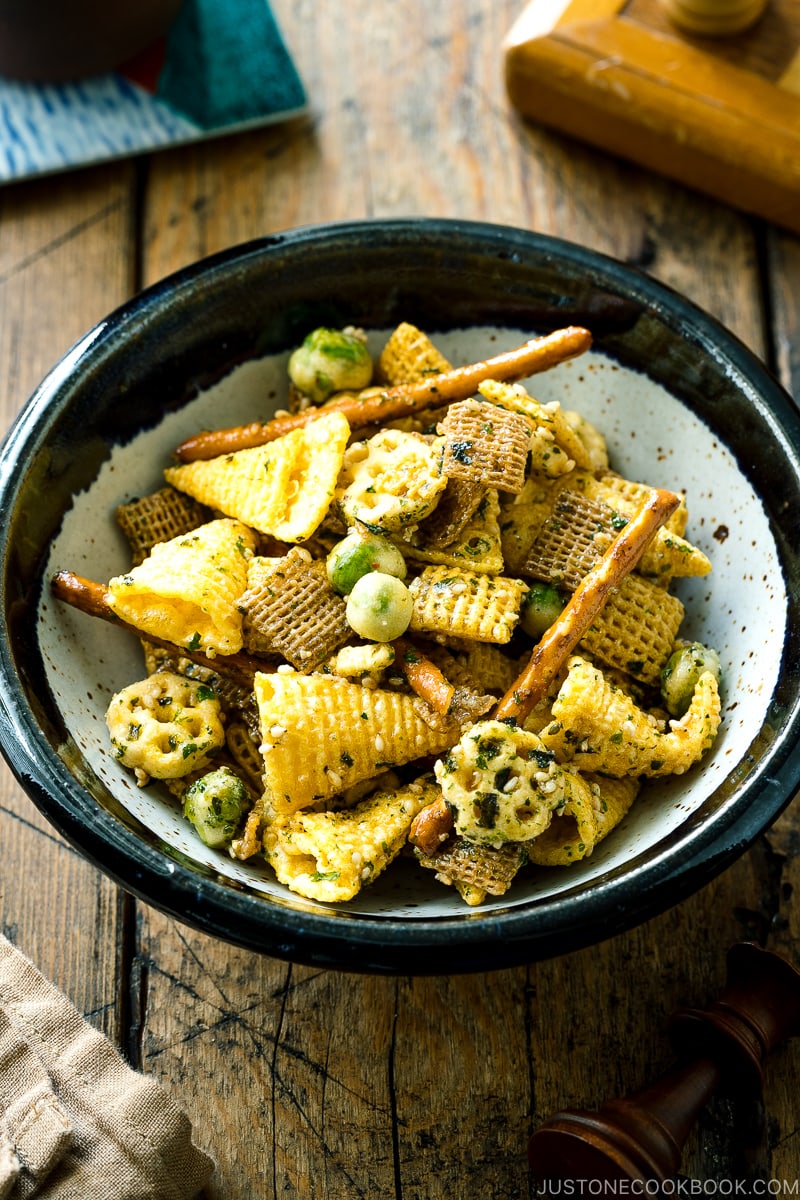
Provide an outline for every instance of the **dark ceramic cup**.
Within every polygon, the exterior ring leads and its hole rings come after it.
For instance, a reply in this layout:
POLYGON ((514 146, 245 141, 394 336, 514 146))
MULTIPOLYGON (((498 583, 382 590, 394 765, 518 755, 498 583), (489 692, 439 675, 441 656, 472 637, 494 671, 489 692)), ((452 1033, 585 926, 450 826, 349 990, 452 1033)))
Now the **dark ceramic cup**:
POLYGON ((136 3, 110 3, 104 0, 0 0, 0 75, 15 79, 41 82, 70 80, 97 74, 110 70, 136 55, 167 30, 177 14, 182 0, 140 0, 136 3))

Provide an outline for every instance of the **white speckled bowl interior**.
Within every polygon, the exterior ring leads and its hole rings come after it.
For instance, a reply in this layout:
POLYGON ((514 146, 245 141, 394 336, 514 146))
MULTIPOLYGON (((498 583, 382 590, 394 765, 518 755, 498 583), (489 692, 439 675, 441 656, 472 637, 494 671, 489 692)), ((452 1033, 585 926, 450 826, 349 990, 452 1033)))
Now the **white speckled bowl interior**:
MULTIPOLYGON (((714 792, 762 729, 781 663, 786 623, 786 595, 776 547, 763 506, 735 462, 710 429, 660 386, 594 352, 528 382, 529 391, 544 402, 555 400, 582 413, 607 435, 612 467, 626 477, 686 493, 690 517, 689 537, 714 561, 712 576, 685 582, 677 590, 688 609, 681 634, 719 649, 723 669, 725 718, 717 745, 703 767, 678 780, 649 782, 623 824, 592 856, 568 869, 541 870, 484 908, 515 906, 601 876, 604 871, 658 845, 714 792)), ((111 693, 143 677, 142 656, 134 638, 46 598, 39 610, 39 636, 48 682, 80 753, 126 808, 164 842, 226 876, 272 895, 287 895, 268 867, 238 862, 201 844, 165 789, 155 784, 142 789, 110 753, 104 715, 111 693)), ((163 469, 176 445, 195 431, 212 427, 220 412, 234 425, 264 411, 263 396, 286 396, 286 355, 278 355, 242 365, 179 412, 114 452, 89 490, 77 495, 51 550, 46 576, 65 568, 102 582, 129 569, 127 547, 113 517, 115 506, 163 486, 163 469)), ((346 906, 354 911, 416 918, 463 911, 463 903, 454 890, 432 884, 430 875, 400 863, 346 906)), ((452 363, 474 361, 523 342, 529 332, 477 328, 443 335, 436 340, 452 363)), ((372 335, 375 349, 381 346, 381 335, 372 335)))
MULTIPOLYGON (((472 911, 410 860, 399 861, 349 905, 329 906, 301 900, 278 883, 266 865, 238 862, 203 845, 180 815, 177 802, 157 783, 141 789, 109 753, 104 714, 111 693, 144 675, 140 649, 131 635, 53 601, 45 583, 60 568, 103 581, 129 567, 128 549, 112 515, 116 505, 161 486, 173 447, 199 429, 263 418, 285 400, 286 361, 298 332, 285 334, 279 349, 257 346, 190 381, 170 410, 108 437, 110 405, 105 397, 92 435, 108 441, 37 547, 35 572, 41 588, 25 600, 36 620, 34 684, 17 675, 16 694, 29 705, 34 726, 39 705, 57 712, 56 733, 40 734, 57 774, 66 770, 84 804, 84 821, 114 822, 114 836, 81 835, 80 814, 53 812, 51 779, 30 785, 31 770, 20 767, 19 715, 11 710, 4 750, 33 797, 86 853, 133 891, 182 918, 234 941, 293 957, 367 969, 466 969, 546 954, 601 937, 671 903, 715 873, 779 812, 797 786, 798 766, 789 730, 796 717, 796 670, 787 660, 793 563, 786 563, 792 516, 768 510, 768 479, 755 475, 730 429, 731 399, 703 404, 660 375, 638 348, 625 348, 626 322, 641 335, 642 312, 664 324, 708 320, 652 282, 609 263, 610 278, 598 279, 606 260, 528 234, 460 224, 407 222, 389 228, 398 243, 427 236, 454 257, 463 241, 487 257, 511 245, 510 294, 527 255, 567 255, 570 268, 607 295, 615 290, 636 307, 598 309, 595 350, 529 382, 531 394, 579 411, 604 431, 613 468, 626 477, 687 493, 690 537, 713 561, 713 574, 677 585, 687 613, 681 633, 717 648, 723 667, 723 726, 713 750, 702 766, 683 777, 646 784, 628 817, 590 857, 567 869, 527 869, 508 895, 472 911), (121 869, 124 845, 134 847, 131 870, 121 869), (793 702, 775 702, 789 679, 793 702), (773 782, 760 788, 762 771, 773 782)), ((452 362, 473 361, 517 344, 542 328, 520 323, 518 297, 507 320, 486 320, 486 303, 475 304, 475 323, 428 321, 437 342, 452 362)), ((726 386, 751 424, 754 402, 741 363, 761 381, 761 367, 731 338, 738 360, 713 363, 718 397, 726 386)), ((757 419, 769 427, 781 469, 799 475, 789 436, 759 397, 757 419)), ((103 330, 92 334, 44 387, 73 386, 103 330)), ((170 291, 162 285, 152 315, 141 298, 136 313, 156 322, 142 354, 159 354, 158 324, 168 319, 170 291)), ((397 318, 420 319, 417 310, 404 312, 399 294, 388 322, 352 312, 378 347, 397 318)), ((371 237, 370 225, 299 233, 297 239, 338 238, 342 254, 349 240, 371 237)), ((59 438, 50 431, 37 449, 39 470, 52 471, 59 438)), ((217 268, 232 295, 238 283, 235 252, 217 268)), ((202 268, 175 286, 203 290, 207 274, 202 268)), ((19 467, 19 430, 6 448, 6 463, 19 467)), ((292 262, 292 234, 281 245, 280 270, 292 262)), ((792 420, 792 403, 770 382, 781 399, 780 421, 792 420)), ((302 332, 319 321, 316 308, 295 328, 302 332)), ((8 634, 11 661, 22 652, 11 628, 8 634)), ((270 273, 270 245, 264 245, 260 272, 270 273)), ((650 344, 655 354, 664 329, 654 329, 650 344)), ((707 357, 704 327, 695 354, 707 357)), ((574 304, 561 322, 578 324, 574 304)), ((731 336, 708 323, 723 343, 731 336)), ((699 362, 701 384, 710 367, 699 362)))

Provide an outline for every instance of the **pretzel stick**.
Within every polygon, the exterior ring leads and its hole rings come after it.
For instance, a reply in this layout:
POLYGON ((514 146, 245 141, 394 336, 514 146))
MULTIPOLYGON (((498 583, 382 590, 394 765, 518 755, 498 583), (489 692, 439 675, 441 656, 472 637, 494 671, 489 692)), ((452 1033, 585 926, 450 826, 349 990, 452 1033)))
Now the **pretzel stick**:
MULTIPOLYGON (((673 493, 653 488, 650 497, 638 514, 629 521, 606 553, 583 579, 560 615, 540 639, 523 671, 495 708, 492 718, 521 724, 542 697, 570 654, 584 636, 612 592, 635 566, 656 531, 679 505, 681 499, 673 493)), ((453 815, 445 803, 438 800, 419 813, 412 823, 408 839, 430 857, 436 853, 453 827, 453 815)))
POLYGON ((131 632, 140 639, 144 637, 150 643, 178 656, 186 658, 216 673, 221 674, 248 688, 253 688, 255 672, 269 670, 266 663, 245 654, 221 655, 212 659, 201 652, 177 646, 169 641, 143 632, 115 614, 108 604, 106 587, 68 571, 59 571, 51 580, 51 591, 56 598, 91 616, 97 617, 131 632))
POLYGON ((666 490, 652 489, 649 499, 635 517, 631 518, 605 554, 585 576, 559 616, 544 634, 533 651, 526 667, 499 703, 493 715, 496 720, 515 719, 520 725, 543 696, 570 654, 586 633, 612 592, 633 569, 657 530, 680 504, 680 497, 666 490))
POLYGON ((436 712, 444 716, 449 712, 455 693, 455 686, 449 682, 436 664, 405 638, 398 638, 392 643, 395 651, 395 663, 403 673, 414 692, 427 702, 436 712))
POLYGON ((408 840, 428 857, 434 857, 443 846, 453 828, 454 822, 453 815, 444 798, 440 796, 430 804, 421 810, 413 820, 409 831, 408 840))
POLYGON ((502 382, 513 382, 547 370, 568 359, 584 353, 591 344, 591 334, 584 328, 570 326, 524 344, 492 358, 435 375, 413 384, 400 385, 379 391, 370 390, 366 395, 345 394, 322 407, 310 407, 298 413, 278 417, 266 423, 260 422, 214 431, 204 431, 186 440, 177 447, 175 454, 183 462, 206 459, 265 444, 298 428, 332 410, 342 411, 353 429, 409 415, 426 408, 439 407, 471 396, 486 379, 495 379, 502 382))

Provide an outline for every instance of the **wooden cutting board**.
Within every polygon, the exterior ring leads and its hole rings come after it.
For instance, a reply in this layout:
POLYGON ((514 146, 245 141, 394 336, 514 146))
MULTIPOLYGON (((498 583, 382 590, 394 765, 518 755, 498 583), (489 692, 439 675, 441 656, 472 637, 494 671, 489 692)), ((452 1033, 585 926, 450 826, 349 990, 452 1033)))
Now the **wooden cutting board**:
POLYGON ((671 25, 659 0, 531 0, 510 31, 503 47, 509 100, 524 116, 669 176, 753 214, 800 233, 800 0, 772 0, 757 23, 744 33, 722 38, 692 36, 671 25))

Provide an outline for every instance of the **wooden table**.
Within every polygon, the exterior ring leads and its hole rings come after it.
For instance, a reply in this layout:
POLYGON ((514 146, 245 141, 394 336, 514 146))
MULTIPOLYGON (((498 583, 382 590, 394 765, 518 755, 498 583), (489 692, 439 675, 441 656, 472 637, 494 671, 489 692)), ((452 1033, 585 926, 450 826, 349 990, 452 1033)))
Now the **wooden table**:
MULTIPOLYGON (((675 1006, 709 1002, 724 978, 726 947, 750 938, 800 961, 800 810, 795 806, 718 880, 668 913, 597 947, 537 965, 461 978, 372 978, 315 970, 243 952, 201 936, 124 894, 59 839, 4 769, 0 778, 0 907, 3 929, 141 1069, 158 1077, 191 1116, 198 1140, 219 1162, 207 1197, 223 1200, 402 1198, 406 1200, 508 1200, 532 1193, 525 1157, 528 1134, 551 1112, 569 1105, 590 1107, 642 1084, 671 1060, 664 1025, 675 1006)), ((558 235, 639 265, 715 314, 763 358, 794 394, 800 394, 800 241, 639 169, 521 122, 506 101, 501 44, 521 6, 520 0, 325 0, 272 0, 275 13, 309 91, 312 116, 284 126, 11 187, 0 192, 0 390, 3 423, 9 423, 41 376, 81 333, 136 290, 201 256, 245 239, 302 224, 349 218, 424 215, 486 219, 558 235)), ((793 1043, 773 1054, 762 1106, 713 1099, 687 1144, 682 1173, 693 1180, 796 1179, 800 1173, 800 1045, 793 1043)))

